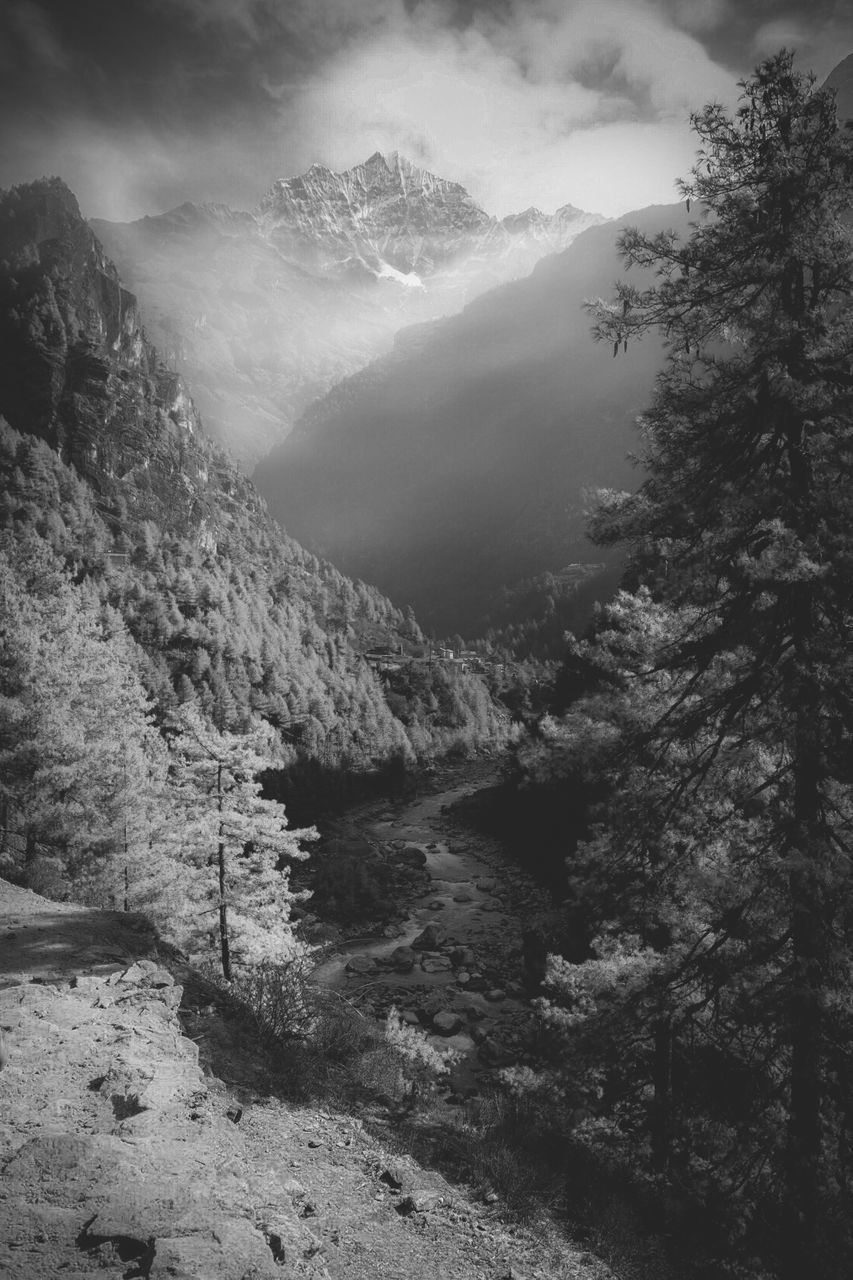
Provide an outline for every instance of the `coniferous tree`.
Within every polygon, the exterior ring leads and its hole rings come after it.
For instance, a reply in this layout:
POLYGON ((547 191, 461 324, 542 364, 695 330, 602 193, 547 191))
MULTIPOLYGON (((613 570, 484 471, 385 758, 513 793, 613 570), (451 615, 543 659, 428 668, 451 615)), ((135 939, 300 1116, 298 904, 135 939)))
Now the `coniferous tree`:
MULTIPOLYGON (((775 1079, 784 1147, 776 1166, 781 1247, 773 1263, 780 1277, 840 1276, 849 1262, 849 1157, 839 1133, 849 1125, 851 914, 853 667, 850 646, 853 606, 853 248, 850 231, 853 138, 837 124, 833 95, 796 71, 785 51, 757 68, 733 117, 714 104, 692 119, 701 144, 697 165, 681 189, 699 216, 688 238, 626 231, 619 244, 626 263, 656 270, 659 280, 646 290, 620 282, 614 302, 596 304, 596 337, 613 343, 614 353, 652 329, 663 331, 669 355, 643 426, 647 478, 635 495, 606 495, 593 525, 599 542, 628 544, 632 576, 668 605, 667 624, 633 654, 623 645, 623 680, 632 710, 610 724, 623 749, 623 820, 605 821, 595 836, 597 856, 628 865, 635 921, 644 893, 653 918, 621 977, 615 960, 601 978, 645 994, 650 1068, 655 1071, 656 1169, 666 1168, 674 1019, 722 1007, 731 1042, 753 1038, 750 1062, 764 1052, 768 1085, 775 1079)), ((613 656, 623 641, 612 636, 602 644, 613 656)), ((610 908, 624 926, 624 902, 610 908)))
POLYGON ((18 546, 13 560, 0 552, 0 598, 4 603, 0 632, 0 789, 4 805, 8 869, 35 887, 65 895, 73 884, 76 894, 107 905, 124 901, 143 864, 152 860, 149 848, 157 797, 165 779, 165 754, 151 722, 148 700, 134 668, 133 649, 117 617, 108 629, 96 600, 68 580, 41 544, 18 546))
POLYGON ((289 870, 283 863, 308 857, 301 844, 317 837, 313 829, 288 830, 282 805, 261 795, 260 775, 275 764, 275 734, 268 724, 258 724, 247 736, 217 731, 204 721, 196 706, 187 703, 177 710, 170 742, 172 786, 175 802, 182 817, 177 854, 197 870, 200 899, 187 907, 197 933, 205 932, 203 916, 213 913, 217 918, 218 949, 223 977, 232 980, 234 964, 260 959, 279 961, 291 954, 294 945, 289 923, 289 907, 296 897, 289 887, 289 870))

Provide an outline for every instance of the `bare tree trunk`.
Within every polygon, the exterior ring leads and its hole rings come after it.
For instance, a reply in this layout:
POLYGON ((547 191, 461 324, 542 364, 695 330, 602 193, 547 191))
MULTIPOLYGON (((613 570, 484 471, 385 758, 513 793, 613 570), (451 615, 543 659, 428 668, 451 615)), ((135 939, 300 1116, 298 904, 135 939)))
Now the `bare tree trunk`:
POLYGON ((794 777, 795 864, 790 876, 792 967, 789 1009, 791 1054, 785 1211, 785 1250, 781 1267, 782 1280, 801 1280, 806 1275, 818 1280, 819 1198, 822 1144, 823 1036, 822 996, 826 973, 826 934, 820 891, 822 836, 820 830, 820 724, 813 702, 802 698, 796 726, 794 777))
POLYGON ((652 1169, 656 1174, 665 1174, 670 1163, 672 1081, 672 1057, 673 1041, 671 1023, 666 1017, 655 1022, 654 1031, 653 1080, 654 1092, 651 1114, 652 1169))
POLYGON ((128 864, 129 854, 128 827, 127 798, 127 744, 126 739, 123 743, 123 841, 124 863, 124 889, 123 908, 124 912, 129 912, 129 868, 128 864))
POLYGON ((219 814, 218 873, 219 879, 219 923, 221 960, 223 975, 226 981, 230 982, 232 978, 227 913, 226 890, 226 866, 223 817, 222 774, 222 763, 217 764, 217 802, 219 814))

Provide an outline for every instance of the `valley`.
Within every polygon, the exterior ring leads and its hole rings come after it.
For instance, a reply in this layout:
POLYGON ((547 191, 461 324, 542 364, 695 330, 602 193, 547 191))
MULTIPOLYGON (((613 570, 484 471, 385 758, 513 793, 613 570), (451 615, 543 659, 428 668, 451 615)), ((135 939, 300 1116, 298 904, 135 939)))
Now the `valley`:
MULTIPOLYGON (((663 350, 656 336, 633 344, 614 361, 611 348, 592 343, 584 301, 604 293, 622 272, 615 243, 622 227, 635 224, 648 233, 684 229, 689 218, 682 205, 643 210, 617 222, 585 230, 565 251, 542 260, 530 275, 472 301, 459 315, 401 332, 391 353, 341 383, 307 410, 290 436, 256 470, 256 481, 271 509, 295 536, 354 575, 378 584, 394 599, 411 601, 419 617, 440 634, 482 635, 488 626, 504 626, 512 612, 504 599, 539 574, 613 570, 587 538, 587 509, 596 488, 636 488, 643 473, 630 459, 638 411, 651 393, 663 350)), ((575 618, 581 631, 593 600, 575 618)), ((629 279, 642 288, 643 273, 635 269, 629 279)))
MULTIPOLYGON (((38 0, 14 7, 8 78, 40 50, 69 96, 63 154, 112 216, 88 220, 63 177, 32 178, 0 193, 0 1268, 15 1280, 261 1280, 848 1280, 853 1252, 853 506, 853 56, 820 83, 783 47, 733 88, 731 66, 771 31, 679 4, 671 41, 645 40, 668 72, 645 80, 635 36, 576 42, 555 5, 372 4, 369 31, 357 6, 264 5, 155 6, 188 37, 158 90, 140 61, 99 115, 136 103, 118 163, 101 135, 75 146, 75 102, 111 79, 97 55, 65 79, 64 41, 125 20, 137 2, 54 18, 38 0), (498 130, 473 148, 479 108, 456 111, 462 80, 437 76, 459 152, 442 178, 431 107, 390 125, 415 82, 373 99, 399 39, 406 57, 492 71, 520 129, 507 174, 498 130), (570 205, 516 212, 506 193, 558 192, 584 176, 564 160, 579 139, 595 145, 595 193, 618 181, 621 201, 688 99, 696 163, 654 203, 606 220, 570 205), (243 116, 210 110, 232 83, 218 59, 253 51, 243 116), (354 128, 317 160, 309 145, 344 100, 354 128), (188 92, 208 97, 201 129, 173 109, 188 92), (500 217, 482 207, 475 191, 505 195, 500 217), (204 168, 217 129, 223 174, 204 168), (263 153, 261 114, 282 141, 263 153), (281 44, 276 22, 308 23, 281 44), (354 58, 351 78, 322 42, 354 58)), ((663 8, 627 2, 616 17, 664 23, 663 8)))

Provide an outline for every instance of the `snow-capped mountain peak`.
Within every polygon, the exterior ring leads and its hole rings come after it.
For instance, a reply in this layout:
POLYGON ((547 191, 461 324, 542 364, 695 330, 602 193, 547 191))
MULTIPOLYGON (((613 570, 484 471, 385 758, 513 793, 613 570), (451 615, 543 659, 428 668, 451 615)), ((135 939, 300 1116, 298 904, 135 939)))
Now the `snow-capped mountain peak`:
POLYGON ((361 272, 410 284, 413 273, 419 284, 463 260, 502 262, 501 278, 526 273, 543 253, 565 248, 580 231, 603 220, 596 214, 587 214, 568 204, 551 216, 534 207, 500 220, 488 215, 460 184, 439 177, 396 152, 374 152, 366 161, 340 173, 314 162, 304 174, 276 181, 259 206, 257 216, 263 231, 283 253, 327 274, 352 276, 361 272))

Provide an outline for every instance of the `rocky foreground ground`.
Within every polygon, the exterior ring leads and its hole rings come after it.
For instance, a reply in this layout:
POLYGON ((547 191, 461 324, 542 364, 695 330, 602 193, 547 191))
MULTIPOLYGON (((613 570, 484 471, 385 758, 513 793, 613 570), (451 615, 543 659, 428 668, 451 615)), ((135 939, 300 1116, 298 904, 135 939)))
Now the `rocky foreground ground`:
POLYGON ((0 881, 0 1019, 8 1052, 0 1081, 0 1273, 12 1280, 82 1280, 82 1276, 192 1280, 242 1280, 296 1276, 408 1279, 508 1280, 512 1277, 599 1280, 610 1273, 591 1256, 577 1253, 552 1233, 512 1225, 497 1203, 485 1203, 370 1134, 360 1115, 289 1105, 269 1077, 246 1070, 252 1048, 209 1013, 204 1024, 216 1043, 216 1076, 178 1018, 182 1000, 186 1027, 198 1025, 187 1006, 193 979, 140 918, 54 903, 0 881))

